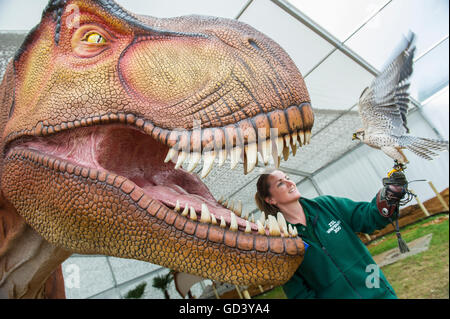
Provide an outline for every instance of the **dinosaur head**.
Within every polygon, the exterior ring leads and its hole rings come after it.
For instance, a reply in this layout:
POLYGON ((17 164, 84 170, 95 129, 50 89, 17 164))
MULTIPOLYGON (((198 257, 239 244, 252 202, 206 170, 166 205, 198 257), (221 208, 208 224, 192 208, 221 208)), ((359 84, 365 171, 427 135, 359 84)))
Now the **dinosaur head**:
POLYGON ((0 90, 1 115, 0 126, 2 136, 0 166, 2 195, 26 222, 50 243, 80 254, 101 254, 147 261, 173 269, 220 281, 243 285, 269 283, 280 284, 288 280, 302 261, 304 250, 303 241, 297 236, 278 236, 259 230, 255 223, 248 222, 217 202, 198 176, 180 168, 187 159, 190 171, 203 159, 202 175, 206 176, 217 158, 221 164, 229 155, 234 166, 241 157, 247 173, 255 167, 260 152, 264 161, 272 150, 276 159, 292 144, 308 142, 313 121, 309 98, 302 76, 290 58, 274 41, 247 25, 233 20, 196 16, 162 19, 132 14, 110 0, 51 0, 44 12, 40 24, 31 31, 6 71, 0 90))

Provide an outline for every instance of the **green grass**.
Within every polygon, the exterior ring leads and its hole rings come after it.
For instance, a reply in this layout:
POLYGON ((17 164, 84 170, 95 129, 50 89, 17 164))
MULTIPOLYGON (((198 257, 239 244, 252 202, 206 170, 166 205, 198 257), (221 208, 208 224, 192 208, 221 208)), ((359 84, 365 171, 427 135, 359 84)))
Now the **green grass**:
MULTIPOLYGON (((427 299, 449 299, 449 220, 441 215, 433 217, 414 225, 407 227, 401 231, 403 239, 408 242, 431 233, 433 234, 429 249, 423 252, 398 261, 396 263, 382 267, 382 271, 396 292, 398 297, 404 299, 408 298, 427 299)), ((368 247, 372 254, 377 254, 398 246, 395 234, 390 234, 378 244, 373 243, 368 247)))
MULTIPOLYGON (((413 225, 407 226, 401 229, 401 233, 403 238, 407 243, 413 240, 424 236, 431 233, 433 234, 429 249, 423 252, 398 261, 396 263, 382 267, 382 271, 396 292, 399 298, 423 298, 432 299, 449 298, 449 224, 448 215, 437 215, 413 225)), ((398 247, 396 234, 394 233, 385 236, 373 242, 367 247, 373 256, 384 252, 390 249, 398 247)), ((257 299, 287 299, 282 287, 275 287, 276 288, 253 298, 257 299)))

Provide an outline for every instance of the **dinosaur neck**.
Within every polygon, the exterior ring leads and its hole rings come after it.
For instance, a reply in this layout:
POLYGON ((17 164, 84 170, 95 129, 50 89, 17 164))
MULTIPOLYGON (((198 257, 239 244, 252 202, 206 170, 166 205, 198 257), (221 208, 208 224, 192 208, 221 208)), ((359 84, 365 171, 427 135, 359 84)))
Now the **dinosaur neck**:
POLYGON ((22 217, 15 212, 14 208, 7 205, 0 205, 0 299, 5 298, 33 298, 64 297, 62 274, 59 265, 72 254, 68 251, 53 245, 48 242, 26 224, 22 217))

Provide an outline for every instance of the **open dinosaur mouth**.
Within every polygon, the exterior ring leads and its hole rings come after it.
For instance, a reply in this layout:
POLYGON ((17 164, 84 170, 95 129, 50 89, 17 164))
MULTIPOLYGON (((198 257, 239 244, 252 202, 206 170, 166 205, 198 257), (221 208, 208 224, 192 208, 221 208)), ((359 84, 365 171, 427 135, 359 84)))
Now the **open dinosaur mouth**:
MULTIPOLYGON (((8 153, 17 148, 31 150, 73 165, 73 166, 86 168, 122 176, 131 181, 143 191, 149 197, 162 203, 169 208, 192 220, 208 223, 236 231, 240 231, 270 235, 281 235, 283 231, 283 222, 279 223, 273 219, 253 221, 249 221, 247 216, 241 216, 243 206, 232 208, 217 202, 206 186, 197 175, 188 172, 181 168, 176 167, 175 161, 166 161, 170 148, 162 143, 132 127, 119 124, 113 124, 78 128, 45 137, 35 137, 14 147, 8 153)), ((286 236, 295 235, 294 233, 288 234, 285 228, 286 236)))
POLYGON ((37 126, 32 137, 20 138, 9 145, 7 156, 19 149, 30 151, 67 163, 71 168, 83 168, 86 176, 90 174, 88 170, 121 177, 131 182, 150 198, 161 203, 185 217, 195 221, 209 223, 223 228, 257 234, 289 237, 296 236, 295 230, 289 229, 283 219, 277 221, 271 215, 267 220, 263 217, 258 220, 249 220, 249 216, 242 213, 242 206, 239 202, 235 207, 229 203, 217 202, 207 187, 196 174, 190 173, 203 158, 203 165, 200 176, 205 177, 211 170, 215 161, 222 165, 229 154, 232 169, 240 159, 244 159, 244 172, 252 171, 258 161, 258 151, 265 164, 272 158, 278 162, 282 156, 286 161, 291 147, 294 154, 297 147, 309 143, 310 133, 313 121, 311 107, 306 103, 300 106, 293 106, 284 111, 278 110, 262 116, 242 121, 227 131, 227 126, 223 130, 205 129, 198 131, 171 131, 152 127, 150 131, 144 121, 128 115, 109 117, 107 125, 91 125, 104 121, 100 117, 58 126, 46 126, 42 123, 37 126), (272 124, 277 124, 276 136, 270 136, 272 124), (206 151, 207 146, 221 145, 216 151, 206 151), (262 127, 263 132, 254 130, 251 126, 262 127), (184 151, 186 144, 193 150, 187 153, 184 151), (180 167, 188 161, 187 171, 180 167), (259 136, 262 132, 267 138, 261 140, 259 136), (279 120, 282 115, 287 121, 279 120))

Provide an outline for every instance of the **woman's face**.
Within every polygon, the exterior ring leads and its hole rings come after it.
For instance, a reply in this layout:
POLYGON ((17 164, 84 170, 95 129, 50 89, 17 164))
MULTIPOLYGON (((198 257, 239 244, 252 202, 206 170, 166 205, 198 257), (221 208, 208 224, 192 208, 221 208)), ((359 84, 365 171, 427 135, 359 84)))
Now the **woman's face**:
POLYGON ((286 174, 282 172, 277 170, 272 173, 268 178, 269 190, 271 197, 266 199, 269 203, 277 206, 289 203, 293 201, 297 201, 301 196, 294 182, 292 182, 286 174))

